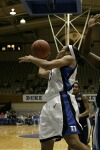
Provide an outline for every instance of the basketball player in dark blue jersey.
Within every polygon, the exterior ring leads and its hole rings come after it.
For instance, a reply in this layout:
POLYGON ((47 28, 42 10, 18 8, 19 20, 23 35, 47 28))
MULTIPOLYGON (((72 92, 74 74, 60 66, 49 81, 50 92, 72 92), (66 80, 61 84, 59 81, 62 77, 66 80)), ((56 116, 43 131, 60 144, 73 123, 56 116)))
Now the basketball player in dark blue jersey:
POLYGON ((79 135, 81 142, 87 145, 88 145, 90 138, 90 128, 89 113, 89 105, 87 97, 81 93, 80 92, 79 86, 77 82, 75 82, 73 88, 73 93, 75 96, 76 100, 78 104, 79 112, 79 121, 82 126, 83 129, 81 134, 79 135))
POLYGON ((48 102, 43 106, 40 117, 39 132, 39 137, 41 144, 41 150, 53 150, 55 140, 59 139, 64 138, 68 145, 76 150, 89 150, 89 148, 81 142, 80 141, 78 136, 79 132, 80 134, 81 126, 78 119, 79 112, 77 104, 75 100, 75 96, 72 93, 72 87, 75 81, 76 76, 77 72, 77 66, 79 65, 83 65, 83 59, 76 48, 74 48, 70 45, 62 48, 62 49, 58 54, 55 60, 48 61, 46 60, 37 58, 30 55, 19 58, 20 62, 30 62, 38 66, 39 66, 39 75, 44 78, 48 78, 48 86, 46 92, 45 90, 44 99, 48 102))
MULTIPOLYGON (((78 114, 80 124, 82 125, 82 129, 83 129, 81 132, 81 134, 79 134, 79 138, 81 142, 88 146, 90 145, 88 145, 90 138, 90 128, 89 113, 89 105, 87 97, 81 93, 79 87, 78 82, 75 82, 73 86, 73 93, 75 96, 76 101, 78 105, 79 111, 79 116, 78 114)), ((72 150, 74 149, 71 149, 69 146, 68 150, 72 150)))
MULTIPOLYGON (((90 65, 94 66, 93 67, 98 69, 99 72, 100 70, 100 57, 91 52, 91 41, 92 31, 94 27, 98 25, 100 27, 100 21, 99 23, 98 18, 100 18, 100 14, 98 14, 96 15, 91 17, 88 22, 88 27, 87 32, 85 37, 84 42, 82 53, 84 57, 90 65)), ((93 150, 100 150, 100 86, 99 84, 99 88, 96 99, 97 110, 95 118, 95 126, 93 136, 93 150)), ((100 32, 100 28, 99 29, 100 32)))

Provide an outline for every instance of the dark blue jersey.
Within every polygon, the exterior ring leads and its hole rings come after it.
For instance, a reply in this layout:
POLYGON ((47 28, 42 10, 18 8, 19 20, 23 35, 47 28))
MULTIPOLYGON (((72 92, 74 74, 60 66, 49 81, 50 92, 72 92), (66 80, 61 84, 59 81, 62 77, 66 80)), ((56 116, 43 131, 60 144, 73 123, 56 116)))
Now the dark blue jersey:
MULTIPOLYGON (((80 114, 86 111, 86 109, 84 105, 84 103, 82 99, 83 94, 79 93, 77 97, 76 98, 77 104, 78 102, 79 112, 80 114)), ((81 120, 83 120, 89 117, 87 116, 89 115, 82 117, 81 120)))

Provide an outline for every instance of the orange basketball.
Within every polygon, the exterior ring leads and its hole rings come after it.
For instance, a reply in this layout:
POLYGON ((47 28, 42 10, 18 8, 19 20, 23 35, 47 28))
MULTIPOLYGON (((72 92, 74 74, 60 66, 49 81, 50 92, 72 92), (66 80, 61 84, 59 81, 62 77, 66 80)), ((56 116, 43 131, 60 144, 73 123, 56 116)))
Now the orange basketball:
POLYGON ((50 53, 50 47, 48 43, 49 42, 47 42, 44 40, 40 40, 42 39, 35 41, 31 46, 31 52, 33 56, 39 58, 43 59, 47 58, 50 53))

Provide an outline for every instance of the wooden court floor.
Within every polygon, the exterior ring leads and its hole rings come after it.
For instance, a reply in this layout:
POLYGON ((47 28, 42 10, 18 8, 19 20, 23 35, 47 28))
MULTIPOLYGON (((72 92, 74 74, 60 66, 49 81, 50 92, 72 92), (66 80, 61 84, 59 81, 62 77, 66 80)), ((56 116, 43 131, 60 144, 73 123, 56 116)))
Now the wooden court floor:
MULTIPOLYGON (((0 126, 0 150, 40 150, 40 143, 38 138, 24 138, 18 136, 27 135, 35 135, 33 134, 37 135, 38 133, 38 126, 33 126, 34 125, 30 126, 0 126)), ((64 140, 63 139, 60 141, 55 143, 54 150, 66 150, 66 144, 64 140)))

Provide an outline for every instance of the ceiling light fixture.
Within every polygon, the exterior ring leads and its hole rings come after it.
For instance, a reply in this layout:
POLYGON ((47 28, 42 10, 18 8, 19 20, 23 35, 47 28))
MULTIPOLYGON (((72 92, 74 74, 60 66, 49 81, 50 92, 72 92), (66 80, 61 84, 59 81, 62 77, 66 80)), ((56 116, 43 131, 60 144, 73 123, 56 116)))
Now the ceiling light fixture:
POLYGON ((14 8, 12 8, 10 12, 10 15, 15 15, 16 13, 14 8))
POLYGON ((26 21, 23 17, 20 21, 21 24, 25 24, 26 22, 26 21))

